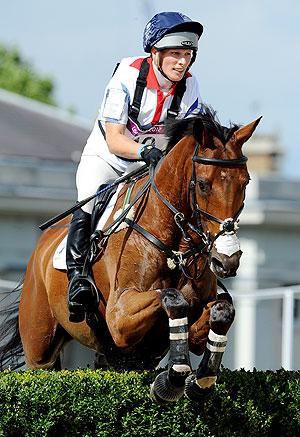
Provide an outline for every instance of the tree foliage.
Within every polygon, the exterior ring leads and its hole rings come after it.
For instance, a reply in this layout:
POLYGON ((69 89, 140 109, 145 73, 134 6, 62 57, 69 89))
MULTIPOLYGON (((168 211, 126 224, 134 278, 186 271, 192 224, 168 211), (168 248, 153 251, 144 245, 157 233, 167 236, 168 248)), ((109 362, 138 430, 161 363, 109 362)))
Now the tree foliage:
POLYGON ((27 61, 22 58, 18 49, 14 47, 6 47, 0 43, 0 88, 46 103, 52 105, 57 105, 53 96, 54 86, 53 80, 48 76, 43 76, 36 72, 33 66, 27 61))

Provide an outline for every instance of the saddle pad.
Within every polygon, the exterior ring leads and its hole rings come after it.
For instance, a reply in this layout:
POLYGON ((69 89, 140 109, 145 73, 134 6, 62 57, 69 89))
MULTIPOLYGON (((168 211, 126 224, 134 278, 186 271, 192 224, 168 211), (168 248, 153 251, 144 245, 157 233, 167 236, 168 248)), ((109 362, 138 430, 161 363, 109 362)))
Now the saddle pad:
MULTIPOLYGON (((55 251, 53 258, 53 268, 61 270, 67 270, 66 261, 66 252, 67 234, 58 246, 55 251)), ((105 210, 98 222, 96 229, 101 231, 104 227, 113 210, 114 207, 117 200, 118 195, 121 189, 123 188, 124 184, 120 184, 116 192, 112 197, 107 205, 105 210)))

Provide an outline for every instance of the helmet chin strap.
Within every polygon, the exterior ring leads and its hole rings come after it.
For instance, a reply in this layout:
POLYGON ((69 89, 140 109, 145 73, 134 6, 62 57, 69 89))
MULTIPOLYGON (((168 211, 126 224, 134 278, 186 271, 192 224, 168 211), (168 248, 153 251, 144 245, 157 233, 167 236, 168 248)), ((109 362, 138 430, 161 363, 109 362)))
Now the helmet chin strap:
POLYGON ((160 65, 159 65, 158 69, 163 76, 173 84, 175 84, 179 82, 180 81, 176 81, 172 80, 165 74, 160 65))

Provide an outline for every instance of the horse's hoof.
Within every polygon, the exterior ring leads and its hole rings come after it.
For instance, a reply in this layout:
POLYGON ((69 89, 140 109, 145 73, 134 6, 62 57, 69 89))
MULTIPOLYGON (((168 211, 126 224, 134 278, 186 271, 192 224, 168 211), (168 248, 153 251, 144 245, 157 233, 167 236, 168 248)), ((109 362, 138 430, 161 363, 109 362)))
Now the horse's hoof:
POLYGON ((186 378, 191 374, 191 367, 189 359, 189 357, 187 357, 187 359, 180 364, 173 363, 169 369, 168 380, 172 387, 178 387, 180 388, 184 386, 186 378))
POLYGON ((215 384, 208 388, 201 388, 196 382, 196 376, 193 374, 186 378, 184 394, 189 400, 196 402, 200 402, 205 400, 212 394, 215 389, 215 384))
POLYGON ((175 387, 171 384, 169 380, 168 371, 164 371, 158 375, 155 380, 150 387, 150 398, 155 402, 162 405, 165 405, 169 403, 175 402, 183 396, 184 392, 184 385, 181 387, 175 387))

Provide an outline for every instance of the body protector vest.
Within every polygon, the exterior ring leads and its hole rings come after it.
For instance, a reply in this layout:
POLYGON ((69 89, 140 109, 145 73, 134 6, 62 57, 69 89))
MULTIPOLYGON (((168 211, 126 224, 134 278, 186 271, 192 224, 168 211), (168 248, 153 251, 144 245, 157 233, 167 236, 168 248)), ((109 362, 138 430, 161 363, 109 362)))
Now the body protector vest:
MULTIPOLYGON (((142 62, 136 82, 135 92, 132 103, 129 108, 127 128, 133 132, 136 131, 139 138, 139 142, 142 144, 150 144, 155 142, 154 138, 151 135, 151 133, 157 133, 164 130, 163 122, 153 126, 148 130, 144 132, 138 121, 139 114, 144 90, 147 84, 147 78, 150 66, 148 62, 148 58, 144 58, 142 62)), ((182 80, 177 83, 175 89, 171 105, 167 112, 167 117, 168 119, 177 117, 179 113, 181 101, 186 90, 186 76, 182 80)), ((105 139, 105 132, 100 121, 97 123, 105 139)), ((136 160, 127 159, 122 157, 121 159, 128 161, 134 161, 136 160)), ((113 73, 114 74, 118 67, 117 65, 113 73)))

